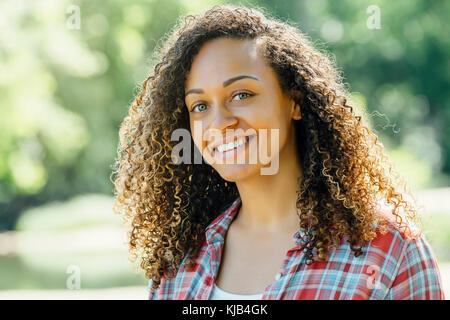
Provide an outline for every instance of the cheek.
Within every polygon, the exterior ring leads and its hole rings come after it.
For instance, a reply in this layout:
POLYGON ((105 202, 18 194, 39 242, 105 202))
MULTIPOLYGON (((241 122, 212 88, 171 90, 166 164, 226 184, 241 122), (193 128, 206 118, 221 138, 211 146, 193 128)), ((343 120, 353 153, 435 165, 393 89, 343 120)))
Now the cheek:
POLYGON ((205 133, 205 123, 200 121, 200 125, 195 126, 192 122, 190 128, 192 139, 194 144, 200 152, 202 156, 206 159, 209 159, 209 153, 207 153, 207 149, 206 148, 209 142, 209 141, 204 138, 206 138, 205 133))
POLYGON ((198 130, 194 128, 193 124, 191 124, 191 133, 192 139, 197 148, 202 152, 204 147, 204 143, 202 140, 202 134, 201 130, 198 130))
POLYGON ((251 125, 256 129, 257 129, 260 141, 259 148, 263 151, 268 155, 273 156, 281 150, 287 142, 289 133, 289 122, 284 115, 278 114, 274 112, 265 114, 265 116, 260 118, 251 125), (265 129, 267 130, 260 130, 265 129))

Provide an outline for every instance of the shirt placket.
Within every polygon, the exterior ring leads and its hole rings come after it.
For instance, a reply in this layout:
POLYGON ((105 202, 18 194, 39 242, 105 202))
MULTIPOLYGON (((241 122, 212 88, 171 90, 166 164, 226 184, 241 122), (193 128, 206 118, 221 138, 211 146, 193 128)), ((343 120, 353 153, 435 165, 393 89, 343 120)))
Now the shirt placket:
MULTIPOLYGON (((262 298, 264 300, 280 300, 285 292, 289 284, 302 263, 304 259, 303 250, 304 246, 297 245, 287 251, 286 255, 281 268, 280 272, 277 273, 275 277, 276 282, 266 288, 265 292, 262 298), (270 293, 272 288, 278 281, 282 281, 281 286, 274 292, 277 294, 270 293), (292 258, 289 254, 292 250, 294 252, 299 251, 300 253, 299 257, 292 258), (290 271, 293 263, 295 266, 295 270, 290 271), (300 262, 296 262, 297 259, 300 262)), ((294 253, 295 256, 298 253, 294 253)))
POLYGON ((201 290, 197 293, 196 298, 198 300, 208 300, 210 297, 214 282, 217 275, 221 257, 221 253, 223 248, 223 243, 217 241, 208 246, 208 251, 211 255, 209 260, 208 269, 207 267, 208 272, 204 276, 202 280, 204 285, 202 286, 203 290, 201 290))

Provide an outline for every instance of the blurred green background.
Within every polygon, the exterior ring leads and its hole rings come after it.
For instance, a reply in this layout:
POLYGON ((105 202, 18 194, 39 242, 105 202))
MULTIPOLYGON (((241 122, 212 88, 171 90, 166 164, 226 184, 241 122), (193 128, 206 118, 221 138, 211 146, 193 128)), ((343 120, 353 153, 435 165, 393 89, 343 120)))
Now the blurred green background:
POLYGON ((424 205, 424 230, 437 256, 448 299, 450 275, 450 112, 450 51, 448 14, 450 7, 449 1, 329 1, 325 0, 251 1, 151 0, 147 1, 115 0, 111 1, 7 0, 0 3, 0 298, 29 297, 63 298, 81 291, 81 297, 146 299, 146 281, 142 273, 136 272, 128 259, 121 217, 113 215, 112 208, 114 187, 109 178, 118 143, 118 129, 141 83, 152 69, 152 50, 181 15, 200 12, 215 4, 231 3, 262 7, 275 17, 293 23, 309 36, 318 48, 332 53, 366 122, 379 136, 397 167, 424 205), (70 266, 77 266, 81 272, 81 290, 67 290, 70 266))

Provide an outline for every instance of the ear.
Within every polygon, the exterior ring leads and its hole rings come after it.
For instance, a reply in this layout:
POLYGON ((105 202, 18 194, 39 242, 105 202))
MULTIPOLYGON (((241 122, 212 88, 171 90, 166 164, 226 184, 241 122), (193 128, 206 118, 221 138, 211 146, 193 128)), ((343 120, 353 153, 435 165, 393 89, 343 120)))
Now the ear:
POLYGON ((300 120, 302 118, 301 114, 301 110, 300 105, 295 101, 298 101, 301 96, 301 93, 298 91, 296 90, 292 92, 291 93, 292 96, 290 100, 291 111, 291 115, 292 119, 296 120, 300 120))
POLYGON ((291 118, 295 120, 300 120, 302 118, 301 113, 300 105, 295 102, 295 100, 291 100, 291 118))
POLYGON ((295 120, 300 120, 302 118, 301 114, 301 110, 299 105, 297 104, 295 104, 294 112, 292 118, 295 120))

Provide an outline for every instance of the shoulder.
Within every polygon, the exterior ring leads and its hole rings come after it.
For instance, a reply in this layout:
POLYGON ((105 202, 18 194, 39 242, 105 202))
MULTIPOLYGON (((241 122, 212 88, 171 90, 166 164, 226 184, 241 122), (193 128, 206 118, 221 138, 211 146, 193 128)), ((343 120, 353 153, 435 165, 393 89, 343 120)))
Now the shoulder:
POLYGON ((367 240, 361 249, 363 254, 357 257, 350 253, 349 234, 343 237, 335 254, 336 259, 342 260, 346 260, 349 254, 351 255, 350 263, 357 265, 361 268, 368 269, 369 275, 374 270, 383 274, 387 282, 393 281, 402 263, 407 259, 417 259, 428 260, 434 258, 431 253, 431 248, 426 239, 424 234, 417 228, 411 225, 406 229, 401 227, 396 223, 395 216, 389 208, 380 206, 375 213, 379 219, 377 219, 377 223, 373 224, 374 237, 367 240))
MULTIPOLYGON (((180 263, 177 270, 172 277, 164 277, 161 279, 159 287, 153 293, 151 289, 153 281, 149 280, 148 286, 149 288, 149 300, 171 300, 194 299, 195 292, 201 284, 203 276, 208 273, 208 269, 212 258, 208 251, 209 246, 206 237, 205 237, 192 263, 189 262, 190 253, 186 254, 180 263)), ((220 218, 217 216, 216 220, 220 218)))
POLYGON ((188 262, 190 254, 186 254, 182 261, 180 263, 175 273, 170 277, 163 277, 158 288, 155 292, 151 293, 151 289, 153 281, 149 279, 149 300, 181 300, 186 298, 186 295, 191 295, 191 300, 194 294, 201 282, 202 277, 208 272, 211 256, 208 252, 208 245, 205 238, 195 258, 190 265, 188 262))
POLYGON ((392 208, 385 205, 379 205, 375 213, 379 222, 374 226, 375 236, 369 243, 368 248, 368 252, 399 263, 404 259, 407 252, 412 250, 422 248, 428 248, 431 250, 430 246, 421 230, 411 222, 407 221, 406 223, 394 214, 392 208))
POLYGON ((375 238, 369 242, 366 249, 368 262, 375 264, 382 264, 384 268, 389 269, 394 274, 402 263, 406 260, 411 259, 419 261, 426 261, 434 258, 434 254, 424 234, 416 231, 412 234, 409 230, 402 230, 395 225, 389 224, 382 228, 378 228, 375 230, 376 234, 375 238))
POLYGON ((161 279, 160 286, 155 292, 151 292, 151 288, 153 281, 149 279, 149 300, 176 300, 194 297, 195 293, 201 285, 205 276, 209 272, 213 257, 211 255, 209 249, 209 244, 217 240, 221 237, 233 218, 240 202, 240 197, 232 202, 225 204, 218 212, 218 216, 206 227, 203 242, 191 264, 188 263, 189 254, 185 255, 173 277, 165 277, 161 279))
POLYGON ((376 237, 367 244, 365 266, 376 271, 379 278, 386 286, 385 288, 389 289, 387 298, 394 299, 441 299, 443 296, 439 269, 435 254, 424 233, 416 226, 412 224, 408 224, 406 229, 399 227, 397 221, 391 211, 386 207, 379 213, 388 219, 383 228, 376 228, 376 237))
POLYGON ((414 300, 418 299, 423 300, 440 299, 444 299, 444 296, 439 268, 435 254, 431 246, 423 233, 413 236, 401 237, 402 233, 398 231, 391 231, 392 235, 400 234, 400 236, 396 236, 391 245, 394 247, 398 245, 398 250, 390 250, 386 255, 386 262, 388 274, 392 275, 390 289, 388 293, 388 298, 397 300, 400 299, 414 300))

